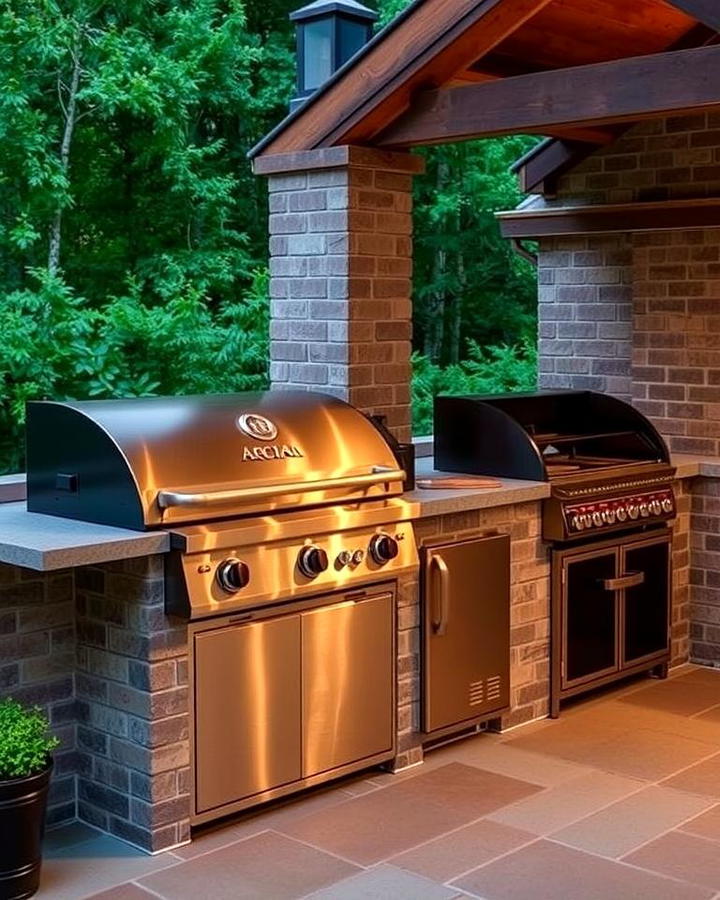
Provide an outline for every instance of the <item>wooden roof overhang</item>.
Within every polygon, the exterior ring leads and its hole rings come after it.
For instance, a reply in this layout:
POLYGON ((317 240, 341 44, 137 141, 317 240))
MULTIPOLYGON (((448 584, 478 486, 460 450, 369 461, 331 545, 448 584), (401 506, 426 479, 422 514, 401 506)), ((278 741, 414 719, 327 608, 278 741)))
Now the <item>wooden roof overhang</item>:
POLYGON ((327 83, 251 151, 254 158, 353 144, 393 149, 500 134, 537 133, 557 139, 538 147, 520 166, 521 178, 528 189, 541 185, 601 145, 613 141, 628 125, 646 118, 720 106, 720 46, 714 46, 720 26, 720 0, 417 0, 367 45, 327 83))

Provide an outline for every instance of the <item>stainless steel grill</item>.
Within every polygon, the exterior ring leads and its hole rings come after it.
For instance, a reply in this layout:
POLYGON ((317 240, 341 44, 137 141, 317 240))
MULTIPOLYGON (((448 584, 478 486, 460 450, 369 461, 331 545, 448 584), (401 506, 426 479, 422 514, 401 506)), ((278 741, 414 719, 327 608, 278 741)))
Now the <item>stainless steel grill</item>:
POLYGON ((303 597, 313 593, 350 588, 418 563, 408 509, 401 499, 404 475, 387 441, 370 420, 347 403, 331 396, 307 392, 273 391, 245 394, 62 403, 36 402, 28 404, 28 510, 139 530, 162 528, 170 530, 176 554, 168 562, 167 612, 192 619, 303 597))

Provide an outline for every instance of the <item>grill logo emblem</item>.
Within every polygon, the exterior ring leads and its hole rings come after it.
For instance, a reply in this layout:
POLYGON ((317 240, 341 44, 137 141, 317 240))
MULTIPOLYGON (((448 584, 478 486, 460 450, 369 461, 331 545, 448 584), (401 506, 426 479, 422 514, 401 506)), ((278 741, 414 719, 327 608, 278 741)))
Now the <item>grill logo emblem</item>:
POLYGON ((269 419, 258 414, 250 414, 240 415, 237 421, 238 428, 246 435, 257 440, 266 441, 274 440, 277 436, 278 430, 275 424, 269 419))

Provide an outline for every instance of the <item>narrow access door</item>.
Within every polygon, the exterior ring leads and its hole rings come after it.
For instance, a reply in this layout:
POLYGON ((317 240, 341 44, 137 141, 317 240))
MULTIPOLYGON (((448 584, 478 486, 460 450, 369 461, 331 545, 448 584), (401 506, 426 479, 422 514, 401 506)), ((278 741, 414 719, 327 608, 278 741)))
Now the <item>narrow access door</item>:
POLYGON ((509 702, 510 578, 510 540, 508 535, 495 535, 472 540, 425 548, 424 573, 424 684, 423 725, 425 732, 432 732, 503 709, 509 702))

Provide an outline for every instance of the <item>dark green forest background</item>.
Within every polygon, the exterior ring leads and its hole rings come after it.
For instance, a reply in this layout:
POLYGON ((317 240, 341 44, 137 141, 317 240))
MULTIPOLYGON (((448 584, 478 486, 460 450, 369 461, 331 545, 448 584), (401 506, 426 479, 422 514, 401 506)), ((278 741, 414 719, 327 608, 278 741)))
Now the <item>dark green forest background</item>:
MULTIPOLYGON (((266 184, 251 174, 246 151, 285 114, 294 83, 294 35, 287 14, 300 3, 290 0, 124 0, 120 3, 79 0, 0 0, 0 472, 23 468, 22 425, 25 400, 235 391, 267 384, 267 237, 266 184)), ((499 238, 492 211, 513 206, 519 198, 508 165, 531 144, 529 138, 509 138, 427 150, 427 174, 416 183, 414 414, 416 433, 430 430, 431 397, 439 390, 494 390, 532 387, 535 376, 535 273, 499 238)), ((388 21, 404 4, 403 0, 380 0, 381 21, 388 21)))

